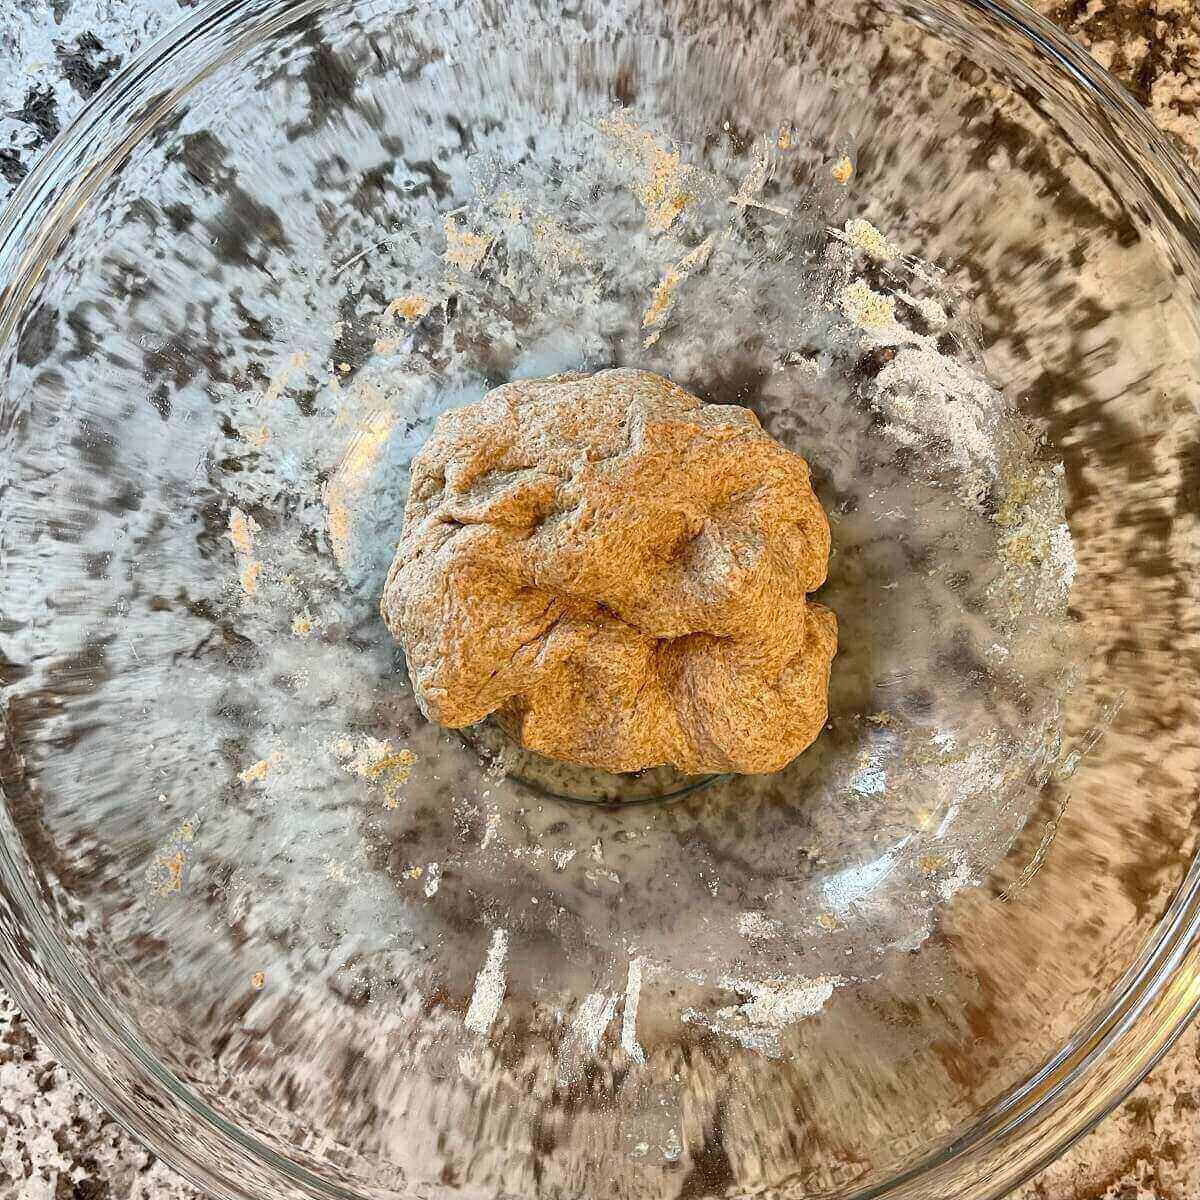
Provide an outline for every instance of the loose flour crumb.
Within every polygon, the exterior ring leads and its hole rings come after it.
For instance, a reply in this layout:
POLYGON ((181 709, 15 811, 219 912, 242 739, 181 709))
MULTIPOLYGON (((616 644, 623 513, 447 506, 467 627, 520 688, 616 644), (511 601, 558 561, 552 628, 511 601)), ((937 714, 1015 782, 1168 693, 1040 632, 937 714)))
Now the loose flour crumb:
POLYGON ((839 297, 842 308, 848 318, 858 327, 865 330, 886 330, 896 325, 895 308, 896 301, 894 297, 875 292, 863 280, 858 280, 842 288, 839 297))
POLYGON ((385 319, 392 319, 398 317, 406 322, 415 322, 428 313, 433 308, 433 301, 428 297, 421 294, 412 294, 393 299, 385 311, 385 319))
POLYGON ((235 507, 230 510, 227 536, 237 554, 248 557, 253 555, 254 547, 254 535, 260 529, 256 522, 239 508, 235 507))
POLYGON ((244 593, 248 596, 252 596, 258 593, 260 577, 262 572, 262 563, 257 560, 252 560, 243 566, 240 576, 240 582, 244 593))
POLYGON ((491 239, 460 226, 453 215, 448 215, 444 218, 443 225, 447 246, 443 257, 446 264, 466 274, 470 274, 481 264, 491 245, 491 239))
POLYGON ((279 764, 283 758, 282 753, 275 751, 267 757, 259 760, 238 774, 238 778, 245 785, 266 780, 271 769, 279 764))
POLYGON ((872 259, 878 262, 886 262, 898 256, 899 250, 882 232, 869 222, 860 218, 846 220, 843 236, 849 245, 862 250, 872 259))

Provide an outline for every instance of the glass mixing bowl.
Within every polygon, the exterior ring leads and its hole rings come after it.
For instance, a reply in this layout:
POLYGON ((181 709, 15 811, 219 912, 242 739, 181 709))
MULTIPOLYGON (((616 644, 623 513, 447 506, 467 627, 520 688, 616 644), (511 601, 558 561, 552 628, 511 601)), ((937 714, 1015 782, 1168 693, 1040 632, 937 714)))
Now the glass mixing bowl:
POLYGON ((1021 6, 990 0, 527 3, 243 0, 209 4, 108 84, 22 185, 0 222, 1 661, 0 976, 55 1052, 111 1113, 214 1197, 530 1195, 997 1197, 1085 1132, 1149 1071, 1200 1003, 1200 868, 1194 860, 1200 763, 1199 201, 1195 181, 1134 105, 1093 62, 1021 6), (768 778, 605 776, 537 760, 487 726, 459 736, 423 722, 376 605, 402 516, 410 459, 439 412, 510 378, 619 365, 661 371, 709 400, 743 405, 809 461, 834 534, 827 602, 841 623, 826 733, 788 769, 768 778))

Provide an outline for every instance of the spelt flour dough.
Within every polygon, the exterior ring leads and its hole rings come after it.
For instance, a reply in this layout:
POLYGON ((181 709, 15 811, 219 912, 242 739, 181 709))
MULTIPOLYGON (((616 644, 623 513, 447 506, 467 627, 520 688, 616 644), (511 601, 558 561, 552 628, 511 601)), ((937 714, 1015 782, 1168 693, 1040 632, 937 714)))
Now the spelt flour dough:
POLYGON ((512 383, 442 417, 414 463, 403 534, 380 604, 384 620, 405 651, 418 701, 429 718, 448 727, 466 727, 492 714, 526 747, 559 759, 622 772, 670 763, 685 772, 767 772, 780 769, 813 741, 826 719, 828 679, 837 638, 835 615, 806 597, 825 580, 831 535, 804 460, 780 446, 745 408, 707 405, 661 376, 625 369, 512 383))

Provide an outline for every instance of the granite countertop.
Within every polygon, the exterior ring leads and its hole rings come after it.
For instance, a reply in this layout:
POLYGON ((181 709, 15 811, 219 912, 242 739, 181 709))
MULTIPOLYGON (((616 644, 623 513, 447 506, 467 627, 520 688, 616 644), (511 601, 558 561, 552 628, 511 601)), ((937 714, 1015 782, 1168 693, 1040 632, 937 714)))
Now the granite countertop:
MULTIPOLYGON (((10 999, 0 991, 0 1197, 25 1200, 192 1200, 199 1194, 132 1139, 80 1091, 64 1068, 54 1061, 10 999)), ((0 203, 5 200, 56 133, 132 54, 184 15, 192 0, 0 0, 0 203)), ((1159 1067, 1100 1128, 1014 1195, 1023 1200, 1200 1200, 1200 1026, 1193 1025, 1159 1067)), ((1034 0, 1034 6, 1073 35, 1125 84, 1193 165, 1200 169, 1200 4, 1195 0, 1034 0)))

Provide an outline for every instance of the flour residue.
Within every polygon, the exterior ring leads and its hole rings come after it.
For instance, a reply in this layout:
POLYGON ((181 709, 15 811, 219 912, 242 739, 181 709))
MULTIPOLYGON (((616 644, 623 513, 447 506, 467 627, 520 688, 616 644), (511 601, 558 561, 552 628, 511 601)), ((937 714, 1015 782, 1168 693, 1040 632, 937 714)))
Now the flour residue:
POLYGON ((626 1054, 638 1064, 645 1064, 645 1054, 637 1039, 636 1026, 643 979, 643 964, 641 958, 635 956, 629 962, 620 1037, 622 1047, 626 1054))
POLYGON ((598 1047, 605 1031, 615 1015, 617 1001, 617 997, 600 992, 594 992, 587 995, 580 1004, 572 1023, 572 1037, 580 1048, 590 1054, 594 1054, 598 1047))
POLYGON ((751 941, 765 941, 781 937, 784 931, 781 923, 777 920, 757 911, 746 911, 738 915, 736 925, 741 936, 751 941))
POLYGON ((228 537, 237 555, 251 557, 254 551, 254 536, 259 528, 258 524, 239 508, 233 507, 230 512, 228 527, 228 537))
POLYGON ((846 982, 840 977, 819 977, 812 979, 789 979, 782 976, 764 980, 722 979, 722 986, 746 998, 741 1003, 706 1013, 690 1010, 685 1015, 686 1020, 706 1027, 768 1057, 779 1057, 781 1052, 781 1034, 790 1026, 820 1012, 838 985, 846 982))
POLYGON ((437 894, 441 881, 441 865, 437 862, 430 862, 426 869, 426 880, 423 891, 426 898, 431 899, 437 894))
POLYGON ((444 257, 446 264, 464 273, 470 273, 476 270, 486 256, 493 240, 460 224, 452 213, 444 218, 443 226, 446 242, 444 257))
POLYGON ((466 1028, 477 1035, 486 1036, 490 1031, 499 1014, 507 987, 505 968, 509 945, 508 932, 498 928, 493 933, 484 964, 477 976, 465 1021, 466 1028))
POLYGON ((842 288, 839 299, 842 308, 849 320, 860 329, 872 333, 891 330, 896 327, 896 298, 874 291, 864 280, 856 280, 842 288))
POLYGON ((270 755, 255 762, 238 773, 239 780, 246 785, 265 781, 272 769, 278 767, 283 760, 283 753, 279 751, 273 751, 270 755))
POLYGON ((183 888, 187 868, 192 856, 195 836, 200 817, 196 815, 180 823, 159 846, 145 872, 145 880, 151 894, 161 898, 180 893, 183 888))
POLYGON ((265 392, 263 398, 264 403, 271 404, 280 397, 291 381, 294 374, 306 366, 308 359, 308 353, 304 351, 298 351, 291 354, 280 368, 273 375, 265 392))
POLYGON ((898 256, 899 250, 883 233, 867 220, 860 218, 847 219, 843 231, 831 230, 830 232, 851 247, 861 250, 873 261, 881 263, 889 261, 898 256))
POLYGON ((643 328, 648 329, 664 321, 673 303, 676 288, 694 272, 703 268, 708 262, 713 250, 714 239, 712 235, 683 256, 665 272, 656 288, 644 313, 642 321, 643 328))
POLYGON ((669 145, 665 147, 659 137, 637 125, 624 111, 619 110, 601 121, 598 127, 607 140, 607 150, 612 160, 631 171, 634 176, 633 191, 646 210, 646 225, 651 232, 660 233, 667 231, 695 196, 691 183, 695 176, 694 169, 684 162, 680 152, 669 145))

